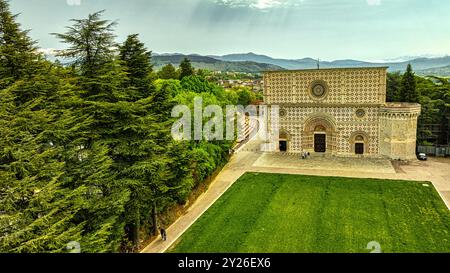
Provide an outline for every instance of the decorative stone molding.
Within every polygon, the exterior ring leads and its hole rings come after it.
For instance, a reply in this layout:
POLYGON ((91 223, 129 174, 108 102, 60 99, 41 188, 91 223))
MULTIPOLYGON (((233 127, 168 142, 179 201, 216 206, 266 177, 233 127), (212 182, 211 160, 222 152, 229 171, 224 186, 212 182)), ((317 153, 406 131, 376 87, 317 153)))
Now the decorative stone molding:
POLYGON ((329 89, 327 83, 323 80, 319 79, 321 80, 315 80, 311 83, 310 88, 309 94, 311 98, 315 101, 321 101, 325 100, 328 95, 329 91, 329 89))
POLYGON ((317 69, 286 71, 273 71, 264 73, 264 100, 267 105, 279 105, 282 109, 279 124, 281 129, 288 133, 288 151, 294 153, 299 153, 303 151, 312 151, 314 147, 314 134, 326 134, 327 152, 341 156, 355 156, 355 143, 364 143, 364 156, 386 156, 392 158, 410 158, 414 156, 415 148, 417 120, 421 110, 419 104, 395 103, 386 103, 386 67, 372 68, 317 69), (320 84, 325 88, 318 90, 314 96, 313 89, 316 84, 320 84))
POLYGON ((363 143, 364 145, 364 153, 362 154, 367 154, 368 152, 368 148, 370 141, 370 135, 363 131, 358 131, 353 133, 352 133, 349 139, 349 143, 350 145, 349 149, 353 155, 354 153, 355 155, 355 144, 358 143, 363 143))
POLYGON ((380 108, 380 117, 384 118, 401 120, 418 118, 421 112, 421 106, 420 104, 412 103, 386 103, 386 105, 385 106, 380 108))

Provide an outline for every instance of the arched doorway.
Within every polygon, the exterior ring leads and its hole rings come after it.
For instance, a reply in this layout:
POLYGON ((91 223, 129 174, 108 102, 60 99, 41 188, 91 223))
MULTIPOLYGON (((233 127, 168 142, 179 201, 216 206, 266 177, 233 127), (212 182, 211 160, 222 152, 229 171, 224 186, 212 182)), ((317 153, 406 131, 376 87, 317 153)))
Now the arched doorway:
POLYGON ((289 137, 288 133, 284 131, 281 131, 279 137, 279 151, 282 152, 286 152, 288 151, 289 137))
POLYGON ((368 147, 369 139, 366 133, 364 132, 356 132, 351 135, 350 139, 351 151, 354 154, 359 155, 363 155, 368 153, 368 147))
POLYGON ((305 151, 319 153, 333 153, 336 149, 336 128, 334 120, 332 117, 326 114, 319 114, 309 118, 305 122, 303 134, 302 139, 302 149, 305 151))
POLYGON ((314 130, 314 152, 319 153, 324 153, 327 151, 326 128, 322 125, 317 125, 314 130))

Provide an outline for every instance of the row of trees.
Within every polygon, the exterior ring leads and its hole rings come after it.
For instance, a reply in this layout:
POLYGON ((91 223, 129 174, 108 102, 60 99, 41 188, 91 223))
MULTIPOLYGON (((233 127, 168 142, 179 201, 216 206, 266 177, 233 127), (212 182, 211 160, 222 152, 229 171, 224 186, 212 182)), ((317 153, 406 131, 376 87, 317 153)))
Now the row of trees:
MULTIPOLYGON (((162 67, 160 71, 157 72, 157 77, 160 79, 179 79, 181 80, 186 77, 191 76, 195 74, 195 69, 193 68, 189 59, 185 58, 180 64, 178 71, 171 63, 170 63, 162 67)), ((202 74, 200 70, 198 74, 202 74)))
POLYGON ((57 62, 46 61, 38 52, 36 45, 21 28, 5 0, 0 1, 0 252, 64 252, 68 242, 79 241, 83 252, 113 252, 134 250, 150 230, 156 233, 158 213, 163 213, 171 206, 184 203, 193 189, 226 161, 232 142, 176 142, 171 138, 170 129, 173 122, 170 113, 175 104, 191 105, 195 96, 202 96, 206 104, 236 104, 240 98, 238 92, 227 91, 195 74, 188 60, 183 63, 179 79, 154 79, 150 52, 135 33, 118 45, 114 33, 115 23, 102 18, 102 12, 91 14, 85 19, 73 20, 66 33, 55 34, 68 47, 58 55, 71 63, 64 66, 57 62))
POLYGON ((387 100, 389 102, 404 102, 419 103, 419 95, 420 97, 419 91, 416 87, 416 81, 412 66, 408 64, 406 72, 402 75, 398 72, 392 73, 388 73, 387 100))
POLYGON ((392 102, 403 102, 420 103, 422 107, 422 112, 419 118, 418 127, 418 143, 427 145, 434 144, 448 144, 450 124, 450 83, 447 79, 436 77, 430 77, 424 78, 415 75, 411 66, 409 64, 406 71, 402 76, 399 72, 393 73, 388 73, 387 90, 387 101, 392 102), (429 127, 436 126, 440 127, 438 135, 434 135, 429 127))

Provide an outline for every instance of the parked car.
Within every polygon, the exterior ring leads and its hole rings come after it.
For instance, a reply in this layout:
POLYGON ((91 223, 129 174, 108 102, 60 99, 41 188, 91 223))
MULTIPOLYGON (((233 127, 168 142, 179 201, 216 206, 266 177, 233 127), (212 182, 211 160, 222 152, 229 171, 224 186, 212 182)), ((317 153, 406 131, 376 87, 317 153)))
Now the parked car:
POLYGON ((428 159, 426 154, 424 153, 419 153, 417 157, 418 157, 418 160, 425 161, 428 159))

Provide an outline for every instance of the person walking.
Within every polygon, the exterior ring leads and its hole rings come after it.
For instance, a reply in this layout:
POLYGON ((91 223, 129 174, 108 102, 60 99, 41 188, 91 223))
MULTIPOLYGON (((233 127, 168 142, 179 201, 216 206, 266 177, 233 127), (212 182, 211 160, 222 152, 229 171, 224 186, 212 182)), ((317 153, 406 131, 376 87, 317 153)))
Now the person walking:
POLYGON ((164 228, 160 228, 160 232, 162 240, 165 241, 167 240, 167 234, 165 229, 164 228))

